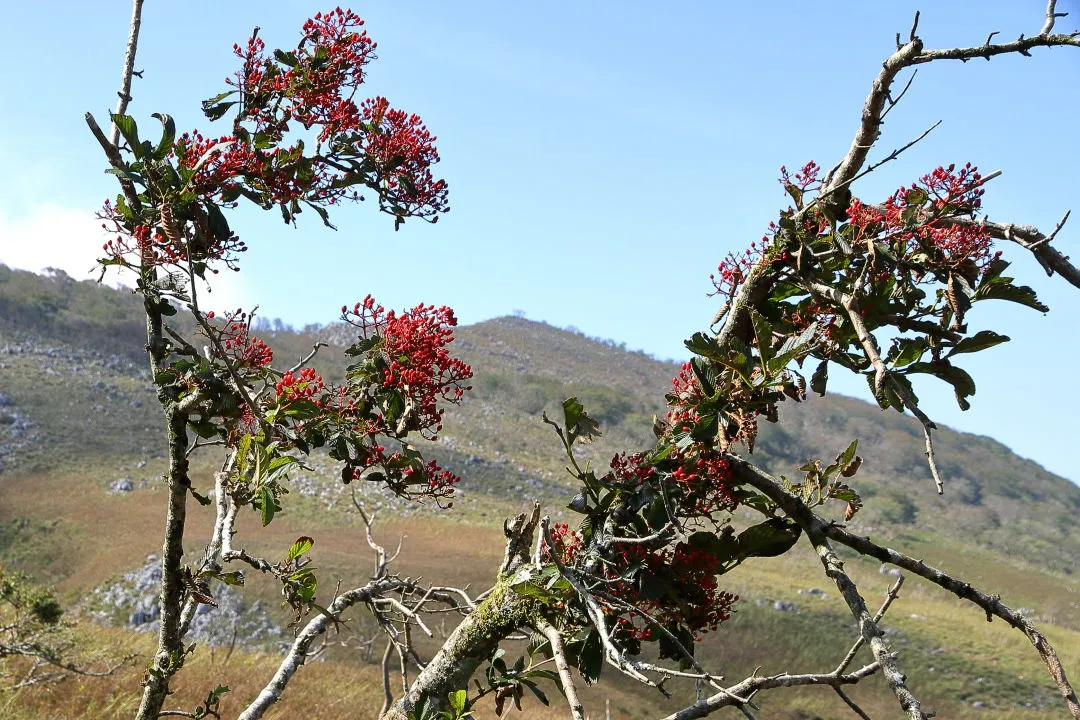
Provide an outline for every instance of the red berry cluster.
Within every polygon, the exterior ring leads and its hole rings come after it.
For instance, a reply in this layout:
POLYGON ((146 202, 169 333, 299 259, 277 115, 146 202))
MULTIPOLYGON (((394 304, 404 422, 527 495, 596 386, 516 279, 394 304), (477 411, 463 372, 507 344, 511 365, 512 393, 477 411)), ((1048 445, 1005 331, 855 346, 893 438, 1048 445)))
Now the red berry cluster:
POLYGON ((637 453, 629 455, 621 453, 612 457, 610 464, 611 470, 605 477, 606 481, 617 484, 629 489, 636 488, 656 476, 656 470, 646 460, 644 453, 637 453))
MULTIPOLYGON (((745 249, 742 253, 730 252, 719 265, 716 273, 710 274, 709 278, 715 289, 715 294, 728 298, 733 298, 739 287, 753 268, 764 260, 771 245, 770 236, 763 236, 760 241, 754 241, 749 248, 745 249)), ((770 230, 775 234, 776 227, 775 223, 770 223, 770 230)))
POLYGON ((392 310, 387 311, 369 295, 350 310, 343 306, 343 319, 359 328, 364 339, 378 337, 387 361, 382 369, 382 384, 384 388, 397 388, 415 404, 415 419, 410 427, 433 439, 441 429, 442 410, 437 406, 440 399, 455 403, 472 387, 464 384, 472 377, 472 370, 466 363, 450 355, 447 347, 454 337, 452 329, 458 324, 451 308, 422 304, 399 314, 392 310))
POLYGON ((820 189, 822 183, 819 179, 820 167, 815 161, 809 161, 799 170, 794 173, 790 173, 784 165, 780 167, 781 176, 779 180, 782 185, 795 187, 804 192, 812 192, 820 189))
POLYGON ((314 191, 321 181, 327 181, 327 173, 299 172, 297 162, 302 152, 302 146, 296 145, 261 150, 235 136, 223 136, 215 139, 203 137, 198 131, 183 134, 174 147, 174 152, 180 166, 192 170, 191 188, 202 197, 215 200, 220 204, 230 204, 222 198, 236 198, 245 183, 266 195, 268 203, 281 204, 302 198, 318 199, 314 191))
POLYGON ((984 192, 982 176, 969 162, 957 171, 955 165, 939 167, 909 187, 899 189, 884 203, 885 213, 877 219, 894 246, 907 247, 909 255, 921 250, 932 255, 927 269, 956 268, 970 260, 980 269, 986 268, 992 257, 991 250, 992 240, 987 229, 981 226, 960 226, 939 222, 943 218, 964 216, 973 217, 980 209, 984 192), (915 240, 907 246, 902 244, 915 240))
POLYGON ((267 58, 263 41, 253 34, 244 47, 234 46, 234 53, 244 61, 243 69, 228 83, 240 91, 243 99, 242 118, 254 122, 256 131, 280 138, 294 119, 306 128, 319 127, 318 141, 325 142, 343 132, 356 130, 359 126, 359 114, 352 97, 365 78, 364 67, 374 56, 375 43, 361 28, 365 23, 353 11, 336 8, 328 13, 318 13, 303 24, 301 41, 294 51, 267 58))
POLYGON ((387 98, 378 97, 364 101, 361 108, 363 119, 369 129, 363 144, 366 157, 377 169, 384 204, 395 207, 395 215, 399 210, 405 215, 430 218, 434 223, 438 213, 446 211, 447 185, 445 181, 433 179, 431 167, 440 160, 434 145, 435 139, 417 115, 390 108, 387 98))
POLYGON ((434 138, 417 116, 389 108, 388 100, 380 97, 358 103, 355 96, 366 75, 365 67, 374 57, 375 44, 362 29, 364 23, 354 12, 338 8, 305 21, 298 46, 292 51, 277 50, 268 55, 256 31, 244 45, 233 48, 244 67, 228 83, 237 89, 206 102, 208 116, 216 119, 233 106, 239 106, 231 135, 209 141, 197 133, 186 134, 175 147, 181 164, 194 172, 192 184, 201 195, 232 201, 242 192, 265 207, 279 205, 295 215, 298 201, 330 206, 344 199, 363 200, 356 188, 363 185, 377 191, 381 209, 395 215, 399 224, 406 217, 420 217, 433 222, 447 209, 447 183, 433 177, 431 167, 439 161, 434 138), (317 144, 313 152, 305 154, 304 140, 284 141, 294 123, 314 132, 317 144), (239 94, 239 101, 224 101, 231 94, 239 94))
POLYGON ((683 364, 672 381, 672 392, 668 395, 669 403, 669 409, 666 414, 667 421, 676 432, 688 432, 701 419, 695 407, 699 401, 703 399, 703 394, 698 380, 694 376, 690 362, 683 364))
POLYGON ((730 464, 718 451, 691 445, 691 449, 677 454, 678 467, 671 471, 670 479, 683 489, 678 498, 680 510, 686 517, 700 516, 705 518, 718 511, 731 512, 738 504, 731 482, 730 464))
POLYGON ((122 212, 107 199, 98 215, 103 220, 102 229, 117 235, 102 245, 108 262, 126 267, 145 268, 169 265, 186 265, 189 259, 200 261, 211 259, 223 260, 228 267, 234 268, 238 254, 247 250, 247 246, 234 235, 217 239, 204 227, 200 227, 175 217, 176 210, 169 204, 162 204, 155 227, 143 223, 133 224, 133 220, 122 212))
POLYGON ((275 390, 277 398, 286 403, 302 399, 312 399, 324 390, 324 379, 312 368, 304 368, 294 375, 292 371, 287 371, 275 385, 275 390))
POLYGON ((578 557, 583 547, 583 539, 580 533, 576 531, 572 531, 567 523, 556 523, 552 525, 550 533, 552 545, 549 547, 547 540, 543 540, 541 550, 545 557, 555 556, 565 565, 572 565, 578 557))
POLYGON ((217 330, 217 338, 234 369, 239 370, 249 369, 260 370, 269 366, 273 359, 273 352, 263 341, 250 334, 250 317, 239 309, 226 315, 224 326, 217 330))
POLYGON ((659 549, 648 549, 638 544, 616 545, 601 572, 613 594, 638 610, 631 611, 600 601, 611 611, 621 616, 616 621, 617 628, 626 636, 639 641, 657 640, 659 634, 654 623, 643 619, 646 614, 665 627, 684 626, 698 636, 718 629, 720 624, 728 620, 738 596, 719 590, 717 576, 721 571, 721 562, 712 554, 682 541, 675 546, 659 549), (649 587, 655 583, 662 585, 659 589, 649 587))

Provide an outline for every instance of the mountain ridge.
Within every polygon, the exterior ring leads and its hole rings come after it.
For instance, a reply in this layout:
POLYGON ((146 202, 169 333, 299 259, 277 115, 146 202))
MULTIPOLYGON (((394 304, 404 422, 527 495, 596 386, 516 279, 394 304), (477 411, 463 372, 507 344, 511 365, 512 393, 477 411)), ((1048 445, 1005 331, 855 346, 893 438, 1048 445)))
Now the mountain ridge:
MULTIPOLYGON (((943 427, 937 432, 938 462, 947 485, 944 498, 936 496, 923 455, 921 430, 914 419, 840 394, 781 405, 779 424, 764 423, 753 460, 774 473, 795 477, 797 466, 812 458, 829 459, 857 438, 865 461, 855 486, 868 500, 854 524, 861 529, 902 533, 914 528, 976 539, 997 551, 1019 552, 1046 567, 1069 574, 1080 549, 1080 487, 1017 455, 996 440, 943 427)), ((563 471, 557 439, 540 420, 541 412, 555 413, 564 397, 575 395, 600 422, 605 434, 596 445, 584 448, 584 458, 602 466, 616 453, 650 445, 652 413, 663 414, 665 393, 678 366, 577 332, 518 317, 507 316, 457 328, 453 351, 474 368, 473 391, 460 406, 449 408, 438 449, 465 477, 468 492, 505 493, 521 483, 470 479, 467 469, 480 470, 486 461, 513 466, 520 476, 538 480, 547 500, 556 501, 572 480, 563 471)), ((75 408, 84 403, 86 413, 116 412, 116 402, 127 403, 116 438, 91 439, 88 444, 122 453, 155 448, 156 409, 143 366, 141 308, 137 296, 88 281, 77 282, 58 271, 44 277, 0 266, 0 357, 22 354, 42 358, 25 369, 45 376, 19 378, 10 366, 0 370, 0 386, 15 384, 26 397, 17 411, 32 417, 25 400, 48 416, 62 371, 51 366, 70 362, 70 390, 79 389, 83 373, 116 372, 125 382, 95 379, 79 403, 68 397, 67 421, 39 418, 39 432, 55 431, 49 442, 74 451, 89 441, 70 435, 78 431, 75 408)), ((340 376, 351 328, 339 324, 319 327, 315 334, 287 329, 267 331, 265 338, 282 358, 302 357, 317 340, 332 343, 315 360, 320 372, 331 378, 340 376)))

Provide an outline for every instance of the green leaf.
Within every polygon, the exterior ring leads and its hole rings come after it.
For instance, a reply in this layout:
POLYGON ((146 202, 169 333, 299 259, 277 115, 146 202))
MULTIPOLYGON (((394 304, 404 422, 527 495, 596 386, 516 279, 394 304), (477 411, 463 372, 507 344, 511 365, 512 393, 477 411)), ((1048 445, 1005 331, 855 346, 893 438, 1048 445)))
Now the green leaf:
POLYGON ((711 397, 716 393, 715 380, 715 376, 712 372, 708 362, 704 359, 699 357, 693 357, 690 362, 692 372, 700 387, 705 397, 711 397))
POLYGON ((275 59, 279 62, 291 68, 296 67, 299 61, 295 53, 291 52, 286 52, 276 48, 273 53, 275 59))
POLYGON ((217 574, 216 576, 219 581, 231 586, 243 586, 245 581, 243 572, 239 570, 234 570, 236 571, 223 572, 217 574))
POLYGON ((326 208, 320 205, 306 201, 303 201, 319 215, 325 226, 331 229, 337 229, 336 226, 331 223, 329 219, 329 214, 326 208))
POLYGON ((803 191, 797 186, 791 183, 786 183, 784 186, 786 190, 793 200, 797 209, 802 210, 803 208, 803 191))
POLYGON ((137 126, 136 122, 130 115, 121 115, 111 114, 111 120, 119 130, 122 136, 129 146, 137 159, 141 159, 141 144, 138 137, 137 126))
POLYGON ((1016 286, 1012 284, 1013 278, 991 275, 993 271, 1001 272, 1009 265, 1000 260, 1004 266, 999 268, 997 263, 991 266, 991 270, 984 277, 972 297, 973 301, 992 299, 998 299, 1017 303, 1044 312, 1048 312, 1049 308, 1038 300, 1037 295, 1033 289, 1027 286, 1016 286))
POLYGON ((172 149, 175 141, 176 131, 175 122, 170 115, 161 113, 155 113, 151 116, 161 121, 163 128, 162 137, 152 154, 153 160, 164 160, 172 149))
POLYGON ((212 439, 218 437, 218 427, 212 422, 206 420, 188 421, 188 427, 200 437, 206 439, 212 439))
POLYGON ((526 581, 512 585, 510 589, 520 595, 527 597, 531 597, 547 605, 551 605, 562 600, 564 594, 559 594, 539 585, 534 581, 526 581))
POLYGON ((566 424, 566 432, 570 444, 577 440, 587 443, 592 441, 601 435, 598 423, 588 415, 583 406, 576 397, 569 397, 563 403, 564 420, 566 424))
POLYGON ((201 103, 204 108, 208 106, 216 104, 228 97, 236 93, 238 91, 235 90, 231 91, 226 91, 205 100, 201 103))
POLYGON ((854 440, 836 459, 836 463, 842 468, 844 468, 851 464, 857 454, 858 440, 854 440))
POLYGON ((666 597, 669 591, 669 586, 664 580, 645 570, 642 570, 639 579, 639 587, 638 598, 643 601, 651 601, 660 600, 666 597))
POLYGON ((762 523, 752 526, 739 534, 737 538, 740 554, 744 557, 772 557, 782 555, 792 548, 798 540, 801 534, 801 528, 792 521, 782 518, 772 518, 762 523))
POLYGON ((206 208, 210 231, 214 238, 220 241, 224 241, 231 237, 232 233, 227 220, 218 205, 214 203, 207 203, 206 208))
POLYGON ((769 370, 771 374, 776 375, 783 371, 792 360, 807 353, 817 335, 817 327, 812 324, 798 336, 788 336, 777 354, 769 363, 769 370))
POLYGON ((578 669, 586 683, 590 685, 594 684, 599 680, 603 666, 604 660, 603 648, 599 633, 595 628, 586 637, 578 656, 578 669))
POLYGON ((924 189, 914 187, 906 191, 904 198, 906 205, 922 206, 928 199, 928 195, 924 189))
POLYGON ((212 502, 209 497, 203 495, 199 493, 193 488, 189 486, 189 490, 192 495, 201 506, 209 506, 212 502))
POLYGON ((771 359, 772 343, 772 328, 766 319, 757 312, 752 310, 751 316, 755 337, 762 366, 765 370, 769 370, 769 363, 771 359))
POLYGON ((684 342, 685 346, 694 354, 714 360, 718 360, 724 357, 724 353, 715 339, 704 334, 705 333, 698 332, 684 342))
POLYGON ((976 352, 1007 342, 1011 339, 1007 336, 1001 335, 989 330, 984 330, 971 337, 965 338, 958 342, 949 353, 948 357, 958 354, 976 352))
POLYGON ((894 368, 901 368, 919 360, 929 346, 925 338, 920 337, 912 339, 899 339, 896 346, 898 350, 895 357, 892 362, 894 368))
POLYGON ((159 386, 171 384, 173 382, 178 378, 178 373, 171 369, 164 369, 155 374, 154 379, 154 383, 159 386))
POLYGON ((682 647, 681 649, 668 635, 663 633, 659 633, 659 657, 678 661, 681 669, 687 669, 692 665, 683 652, 683 648, 693 656, 694 650, 694 637, 686 627, 680 625, 667 628, 682 647))
POLYGON ((930 374, 949 383, 953 386, 958 405, 964 410, 970 409, 970 405, 965 398, 975 394, 976 388, 974 381, 968 373, 962 369, 953 365, 948 360, 942 360, 930 363, 916 363, 908 367, 908 373, 919 373, 930 374))
POLYGON ((294 457, 286 455, 275 457, 275 458, 265 465, 263 469, 262 479, 264 483, 269 483, 273 482, 285 474, 290 466, 300 463, 298 459, 294 457))
POLYGON ((311 537, 305 536, 300 536, 293 544, 289 550, 286 558, 286 562, 290 562, 310 551, 315 541, 311 537))
POLYGON ((828 378, 828 360, 821 360, 814 372, 811 378, 810 386, 812 391, 823 397, 826 393, 826 389, 828 378))
POLYGON ((384 396, 384 410, 387 423, 391 427, 395 426, 398 419, 405 410, 406 405, 404 397, 402 393, 399 389, 395 388, 384 396))
POLYGON ((464 689, 455 691, 449 693, 447 697, 450 705, 453 709, 458 717, 465 712, 467 700, 467 693, 464 689))
MULTIPOLYGON (((550 701, 544 692, 540 690, 536 684, 528 680, 521 680, 521 684, 529 688, 532 692, 543 705, 548 706, 550 705, 550 701)), ((557 675, 556 680, 557 682, 557 675)))
POLYGON ((247 464, 248 456, 250 452, 253 437, 249 434, 245 434, 239 441, 236 455, 237 461, 237 476, 242 479, 245 474, 247 464))
POLYGON ((710 554, 724 564, 736 559, 739 555, 740 550, 738 541, 731 532, 717 534, 712 532, 704 531, 699 531, 692 534, 688 539, 689 544, 710 554))
POLYGON ((261 521, 264 528, 273 520, 276 509, 276 500, 273 491, 270 487, 264 486, 259 489, 259 497, 261 513, 261 521))
MULTIPOLYGON (((317 404, 310 400, 301 398, 289 402, 281 412, 282 415, 302 420, 307 420, 317 417, 322 414, 323 410, 317 404)), ((404 404, 402 401, 402 410, 395 413, 394 420, 404 408, 404 404)))

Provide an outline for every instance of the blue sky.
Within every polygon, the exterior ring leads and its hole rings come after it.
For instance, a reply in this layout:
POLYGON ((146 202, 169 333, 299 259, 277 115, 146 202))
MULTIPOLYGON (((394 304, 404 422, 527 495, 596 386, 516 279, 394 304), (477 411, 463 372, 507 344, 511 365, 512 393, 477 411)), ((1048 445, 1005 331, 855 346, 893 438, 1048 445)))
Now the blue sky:
MULTIPOLYGON (((776 169, 814 159, 828 168, 846 151, 871 79, 918 7, 915 0, 885 3, 549 2, 492 2, 371 2, 353 6, 380 47, 370 70, 370 95, 386 94, 394 105, 420 114, 438 137, 453 210, 435 226, 413 221, 395 234, 391 219, 364 205, 338 210, 336 234, 305 216, 298 230, 283 226, 277 216, 246 212, 232 224, 252 249, 216 296, 222 308, 259 304, 262 314, 299 325, 333 320, 336 308, 371 293, 389 307, 428 302, 451 305, 466 324, 522 310, 530 318, 621 341, 662 358, 682 358, 682 339, 705 326, 717 308, 707 277, 728 251, 743 248, 786 204, 776 169)), ((130 6, 123 0, 96 3, 49 1, 6 4, 0 34, 8 59, 0 90, 0 262, 35 270, 51 265, 86 278, 103 239, 91 213, 116 190, 81 116, 89 109, 104 123, 115 99, 130 6)), ((874 200, 942 163, 973 161, 985 172, 1001 169, 984 202, 992 218, 1051 228, 1068 207, 1080 208, 1080 135, 1079 50, 1064 47, 1023 57, 923 66, 903 103, 889 116, 879 155, 905 143, 937 120, 944 121, 924 142, 856 187, 856 194, 874 200)), ((968 362, 980 388, 968 413, 957 410, 949 390, 930 379, 918 390, 931 416, 953 427, 993 436, 1065 477, 1080 481, 1073 424, 1080 395, 1071 367, 1080 348, 1076 312, 1080 291, 1044 273, 1016 249, 1005 247, 1015 269, 1053 309, 1048 315, 1000 305, 976 309, 972 328, 993 327, 1015 339, 968 362)), ((269 46, 291 46, 303 19, 326 6, 305 2, 147 2, 131 113, 149 130, 152 112, 171 112, 181 128, 208 128, 197 103, 218 92, 237 65, 230 49, 258 25, 269 46)), ((995 29, 1005 38, 1038 32, 1045 12, 1042 0, 923 2, 920 34, 928 47, 979 44, 995 29)), ((1080 1, 1061 0, 1061 31, 1080 28, 1080 1)), ((1080 259, 1079 216, 1055 242, 1080 259)), ((834 390, 866 397, 864 382, 835 380, 834 390)))

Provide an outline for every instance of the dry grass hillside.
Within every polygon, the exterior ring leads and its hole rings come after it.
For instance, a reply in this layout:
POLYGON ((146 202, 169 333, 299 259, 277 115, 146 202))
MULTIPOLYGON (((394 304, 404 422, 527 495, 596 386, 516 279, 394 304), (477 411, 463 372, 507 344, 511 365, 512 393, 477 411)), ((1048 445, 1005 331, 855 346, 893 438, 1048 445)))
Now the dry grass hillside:
MULTIPOLYGON (((41 277, 0 267, 0 561, 57 587, 76 618, 94 611, 95 590, 118 580, 158 550, 163 510, 161 417, 143 367, 137 298, 57 274, 41 277)), ((458 329, 457 352, 476 369, 475 391, 448 415, 442 439, 429 451, 463 476, 462 496, 451 513, 416 507, 365 490, 364 503, 379 512, 378 533, 390 545, 405 536, 399 571, 444 582, 490 585, 501 552, 500 523, 534 497, 557 515, 571 494, 556 439, 539 417, 573 394, 601 421, 605 437, 587 450, 592 463, 605 466, 613 452, 645 445, 676 366, 577 333, 518 318, 502 318, 458 329)), ((911 419, 841 396, 785 407, 780 425, 765 428, 754 458, 777 473, 788 473, 810 457, 830 457, 856 437, 867 460, 856 486, 866 499, 855 528, 961 575, 1040 619, 1074 675, 1080 671, 1080 579, 1073 574, 1080 547, 1080 489, 986 438, 943 430, 938 451, 950 485, 944 501, 935 494, 922 460, 922 435, 911 419)), ((914 688, 942 718, 1061 718, 1048 678, 1024 639, 936 589, 911 580, 886 622, 914 688)), ((855 635, 851 618, 807 549, 789 556, 749 563, 723 579, 741 598, 735 616, 701 646, 702 653, 730 679, 763 665, 763 672, 831 670, 855 635)), ((276 555, 301 533, 316 537, 315 559, 327 587, 365 580, 371 559, 350 502, 328 459, 315 457, 310 471, 292 477, 286 513, 264 531, 248 516, 242 529, 247 547, 276 555)), ((379 704, 378 670, 365 644, 375 632, 359 611, 322 658, 301 673, 273 717, 372 718, 379 704)), ((118 676, 0 697, 0 718, 130 718, 142 662, 118 676)), ((274 647, 238 651, 202 647, 173 701, 190 709, 216 682, 231 685, 225 717, 251 696, 274 663, 274 647)), ((847 717, 848 711, 824 689, 805 689, 764 695, 761 717, 798 719, 847 717)), ((614 718, 649 718, 675 709, 660 698, 607 678, 586 697, 595 718, 608 700, 614 718)), ((123 627, 102 627, 84 619, 77 631, 85 645, 147 654, 148 636, 123 627)), ((269 326, 267 337, 280 357, 301 356, 314 342, 313 334, 269 326)), ((849 568, 873 605, 892 579, 872 563, 851 559, 849 568)), ((874 717, 895 716, 895 703, 879 680, 853 693, 874 717)), ((194 509, 189 551, 200 551, 211 522, 210 510, 194 509)), ((247 592, 264 601, 274 622, 284 625, 271 584, 252 582, 247 592)), ((318 358, 321 371, 333 377, 344 355, 333 345, 318 358)), ((548 711, 532 703, 524 717, 565 717, 562 707, 548 711)), ((201 488, 208 488, 213 458, 199 460, 201 488)), ((340 340, 341 328, 318 328, 319 339, 340 340)))

